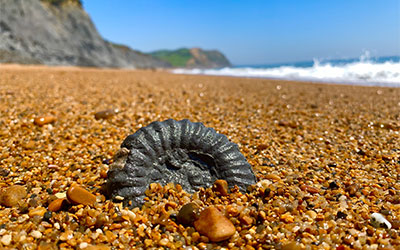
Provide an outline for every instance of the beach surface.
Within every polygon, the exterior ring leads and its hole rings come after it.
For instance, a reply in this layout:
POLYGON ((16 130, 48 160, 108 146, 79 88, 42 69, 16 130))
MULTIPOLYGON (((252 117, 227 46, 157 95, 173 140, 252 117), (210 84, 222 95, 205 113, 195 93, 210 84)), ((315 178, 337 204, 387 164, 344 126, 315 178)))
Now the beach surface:
POLYGON ((211 76, 175 75, 160 71, 146 71, 34 66, 0 65, 0 170, 1 204, 0 211, 0 245, 13 249, 35 249, 40 246, 44 249, 120 249, 124 248, 215 249, 397 249, 400 245, 400 88, 367 87, 211 76), (256 174, 258 183, 245 194, 233 190, 226 196, 215 193, 210 187, 191 196, 172 184, 162 187, 155 185, 148 191, 145 206, 128 211, 118 203, 109 200, 101 193, 101 186, 105 183, 109 164, 125 137, 154 121, 162 121, 170 118, 202 122, 205 126, 214 128, 237 144, 256 174), (176 215, 182 206, 189 202, 195 202, 202 207, 215 206, 235 225, 236 233, 224 242, 213 242, 190 226, 183 226, 176 221, 176 215), (66 205, 49 213, 49 206, 54 200, 62 199, 72 184, 78 184, 97 198, 93 205, 66 205), (9 205, 3 196, 13 192, 12 185, 22 186, 24 190, 17 192, 18 202, 9 205), (372 213, 380 213, 390 224, 371 222, 372 213), (111 110, 103 116, 94 114, 105 110, 111 110))

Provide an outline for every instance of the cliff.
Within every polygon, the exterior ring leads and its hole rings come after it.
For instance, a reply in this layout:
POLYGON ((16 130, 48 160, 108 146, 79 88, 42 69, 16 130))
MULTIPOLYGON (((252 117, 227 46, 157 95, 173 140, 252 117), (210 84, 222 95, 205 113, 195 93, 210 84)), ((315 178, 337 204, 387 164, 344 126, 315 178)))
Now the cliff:
POLYGON ((199 48, 193 48, 191 49, 183 48, 176 50, 161 50, 149 53, 154 57, 164 61, 170 64, 174 67, 199 68, 215 68, 228 67, 232 65, 225 56, 220 52, 216 50, 203 50, 199 48))
POLYGON ((170 64, 124 46, 113 44, 104 40, 97 31, 89 16, 83 9, 80 0, 0 0, 0 62, 57 65, 70 65, 104 67, 139 68, 160 67, 168 67, 170 64))

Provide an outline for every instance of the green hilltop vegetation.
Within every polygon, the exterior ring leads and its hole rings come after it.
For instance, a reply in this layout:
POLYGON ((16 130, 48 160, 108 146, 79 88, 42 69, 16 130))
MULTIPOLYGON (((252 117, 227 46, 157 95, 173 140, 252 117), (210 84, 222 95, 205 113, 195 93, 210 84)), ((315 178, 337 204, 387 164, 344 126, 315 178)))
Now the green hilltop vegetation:
POLYGON ((184 67, 186 66, 188 61, 192 58, 192 55, 189 49, 185 48, 180 48, 182 49, 174 50, 175 51, 167 50, 161 50, 150 53, 152 56, 159 59, 169 63, 174 67, 184 67))
POLYGON ((81 7, 82 7, 82 1, 80 0, 41 0, 41 2, 47 3, 53 5, 58 6, 63 4, 70 3, 76 4, 81 7))
POLYGON ((161 50, 150 53, 150 55, 157 59, 158 59, 170 64, 173 67, 184 67, 193 68, 197 67, 204 68, 212 68, 227 67, 231 66, 229 60, 220 52, 216 50, 204 50, 200 48, 190 48, 192 49, 184 48, 174 50, 161 50))

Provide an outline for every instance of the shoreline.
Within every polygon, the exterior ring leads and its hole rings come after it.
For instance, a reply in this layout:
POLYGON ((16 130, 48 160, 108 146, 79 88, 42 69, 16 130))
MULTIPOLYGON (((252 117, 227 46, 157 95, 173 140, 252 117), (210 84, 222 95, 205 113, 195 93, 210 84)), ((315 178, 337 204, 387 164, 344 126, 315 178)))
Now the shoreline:
MULTIPOLYGON (((281 82, 322 85, 335 86, 351 86, 360 87, 383 88, 393 88, 395 89, 400 88, 400 86, 386 86, 387 83, 378 83, 384 85, 378 85, 363 83, 337 82, 322 81, 312 80, 303 80, 287 79, 258 77, 242 76, 218 75, 195 74, 175 73, 171 72, 171 69, 158 68, 150 69, 139 69, 131 68, 133 69, 123 68, 109 68, 87 67, 74 66, 46 65, 37 65, 33 64, 29 65, 21 64, 16 64, 0 63, 0 71, 5 70, 33 70, 31 69, 40 70, 70 71, 85 71, 116 72, 163 72, 169 74, 176 75, 189 76, 227 78, 255 80, 260 80, 274 82, 274 81, 281 82)), ((393 84, 392 82, 387 84, 393 84)))
POLYGON ((195 249, 235 248, 296 249, 384 247, 389 249, 400 247, 400 164, 400 88, 374 87, 217 76, 179 75, 157 70, 133 70, 32 66, 0 65, 0 188, 3 195, 7 187, 18 184, 27 191, 21 199, 24 203, 8 206, 0 197, 0 224, 4 230, 0 230, 0 246, 18 248, 41 245, 63 249, 96 246, 106 249, 126 247, 141 249, 153 247, 166 247, 177 249, 191 246, 195 249), (234 190, 224 197, 210 188, 193 195, 187 194, 175 186, 155 187, 148 191, 145 206, 127 212, 116 202, 109 201, 100 190, 105 182, 111 159, 126 136, 156 120, 162 121, 170 118, 180 120, 186 118, 194 122, 201 122, 226 136, 235 143, 252 166, 259 183, 244 195, 234 190), (231 238, 221 242, 213 242, 207 237, 198 233, 193 226, 184 226, 175 221, 179 210, 186 202, 196 202, 203 208, 215 206, 234 224, 236 232, 231 238), (44 215, 53 201, 67 192, 72 184, 77 184, 97 197, 94 205, 73 205, 44 215), (391 224, 391 230, 370 223, 372 213, 381 213, 391 224), (119 109, 104 119, 95 119, 96 112, 119 109), (34 119, 47 116, 49 123, 38 125, 34 119))

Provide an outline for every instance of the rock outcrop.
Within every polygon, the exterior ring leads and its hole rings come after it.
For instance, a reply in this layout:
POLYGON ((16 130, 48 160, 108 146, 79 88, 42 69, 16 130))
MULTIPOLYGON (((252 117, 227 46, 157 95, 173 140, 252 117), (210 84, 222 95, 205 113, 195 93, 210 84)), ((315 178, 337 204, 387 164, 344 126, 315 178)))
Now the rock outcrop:
POLYGON ((164 61, 170 64, 174 67, 197 68, 216 68, 229 67, 232 65, 225 56, 220 52, 216 50, 205 50, 198 48, 192 48, 190 49, 184 48, 176 50, 162 50, 156 51, 151 53, 152 56, 164 61))
POLYGON ((7 63, 45 64, 50 65, 69 65, 103 67, 139 68, 162 67, 168 67, 170 64, 124 46, 113 44, 104 40, 97 31, 89 16, 83 9, 80 0, 0 0, 0 62, 7 63))

